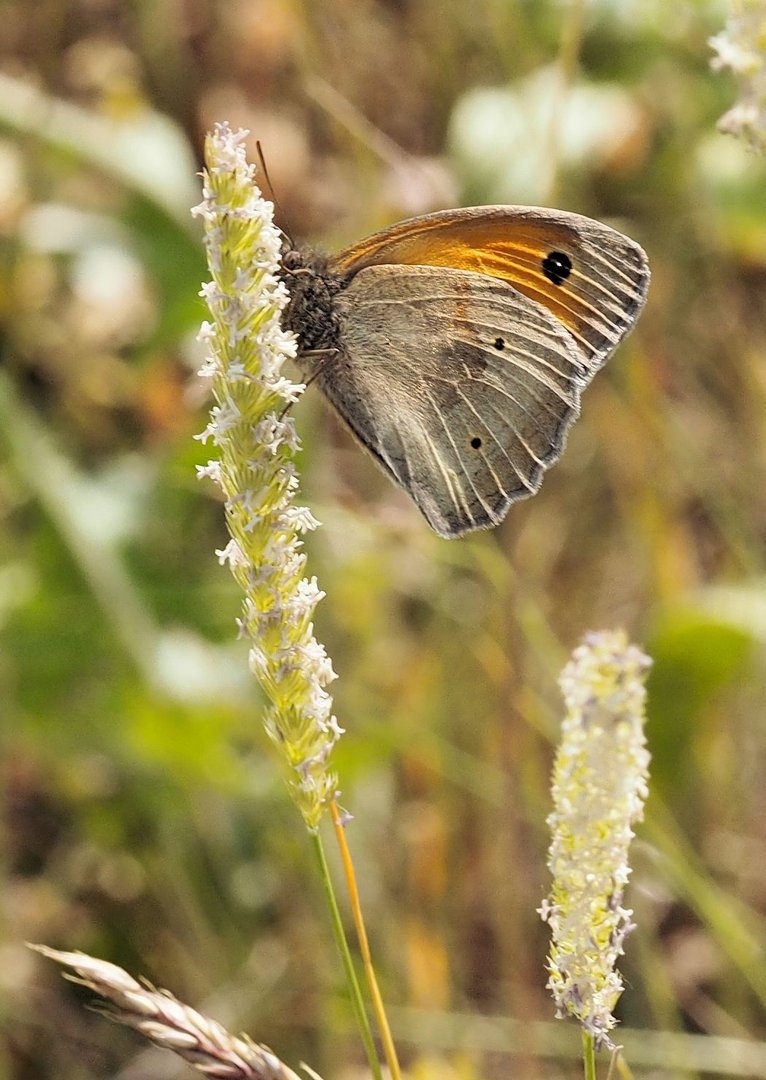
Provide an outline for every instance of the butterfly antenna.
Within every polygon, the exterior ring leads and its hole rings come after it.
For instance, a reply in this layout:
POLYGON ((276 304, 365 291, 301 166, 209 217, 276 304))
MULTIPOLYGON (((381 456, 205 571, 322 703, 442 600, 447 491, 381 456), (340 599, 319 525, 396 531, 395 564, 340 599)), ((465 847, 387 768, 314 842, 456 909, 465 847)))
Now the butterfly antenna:
MULTIPOLYGON (((270 178, 260 140, 256 140, 256 149, 261 169, 272 201, 277 212, 282 215, 281 208, 276 197, 273 185, 270 178)), ((294 242, 290 234, 287 229, 281 228, 280 230, 287 238, 292 248, 296 248, 294 242)))

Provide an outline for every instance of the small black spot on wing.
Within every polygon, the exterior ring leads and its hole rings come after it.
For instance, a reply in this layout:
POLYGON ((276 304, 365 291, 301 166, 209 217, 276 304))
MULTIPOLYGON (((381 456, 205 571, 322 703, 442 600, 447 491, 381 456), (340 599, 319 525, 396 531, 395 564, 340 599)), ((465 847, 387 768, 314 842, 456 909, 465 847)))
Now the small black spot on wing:
POLYGON ((482 444, 482 439, 478 436, 473 436, 470 440, 470 444, 471 448, 477 450, 481 448, 482 444))
POLYGON ((545 276, 555 285, 561 285, 569 276, 572 270, 572 261, 566 253, 555 251, 551 251, 542 261, 542 269, 545 276))

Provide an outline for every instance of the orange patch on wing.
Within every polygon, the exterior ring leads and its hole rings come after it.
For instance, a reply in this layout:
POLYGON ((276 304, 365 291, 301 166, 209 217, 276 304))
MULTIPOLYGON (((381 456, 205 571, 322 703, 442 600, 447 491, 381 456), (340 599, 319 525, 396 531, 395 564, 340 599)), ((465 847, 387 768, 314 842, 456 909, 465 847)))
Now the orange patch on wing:
POLYGON ((442 215, 438 220, 422 220, 402 223, 365 239, 340 253, 333 262, 340 272, 355 272, 367 266, 388 263, 439 266, 480 273, 503 280, 525 295, 546 307, 578 338, 597 313, 578 287, 577 260, 577 237, 573 229, 559 223, 506 218, 446 220, 442 215), (554 250, 574 255, 572 276, 557 286, 544 275, 542 261, 554 250))

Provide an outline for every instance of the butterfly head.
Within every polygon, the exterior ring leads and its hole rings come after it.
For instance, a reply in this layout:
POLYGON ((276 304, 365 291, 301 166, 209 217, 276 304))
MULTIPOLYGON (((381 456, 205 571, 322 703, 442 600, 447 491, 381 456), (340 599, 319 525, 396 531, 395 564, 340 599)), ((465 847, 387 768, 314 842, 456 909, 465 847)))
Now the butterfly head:
POLYGON ((283 276, 292 276, 299 273, 308 271, 305 254, 290 243, 285 245, 281 260, 281 268, 283 272, 283 276))
POLYGON ((335 298, 346 285, 346 279, 332 270, 327 257, 286 245, 282 258, 280 276, 288 291, 290 297, 283 320, 285 327, 295 333, 299 340, 298 363, 305 368, 312 368, 314 361, 308 354, 319 354, 335 353, 339 350, 341 335, 339 317, 335 304, 335 298))

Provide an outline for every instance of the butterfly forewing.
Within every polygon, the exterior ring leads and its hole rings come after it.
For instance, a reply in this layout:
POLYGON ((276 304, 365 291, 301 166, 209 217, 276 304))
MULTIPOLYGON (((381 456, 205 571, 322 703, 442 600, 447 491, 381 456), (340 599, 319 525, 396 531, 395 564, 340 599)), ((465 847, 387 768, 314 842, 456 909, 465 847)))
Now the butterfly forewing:
POLYGON ((545 469, 560 456, 568 428, 579 411, 580 392, 589 373, 572 337, 549 311, 498 279, 460 270, 383 264, 360 270, 335 302, 341 326, 342 353, 317 370, 317 382, 353 431, 397 482, 408 490, 433 528, 444 537, 499 523, 511 503, 536 492, 545 469))
POLYGON ((340 253, 333 262, 338 272, 352 274, 374 265, 399 264, 447 267, 482 273, 503 280, 548 310, 570 332, 591 374, 600 366, 634 325, 647 294, 649 275, 646 257, 639 245, 612 228, 576 214, 542 208, 501 206, 445 211, 405 221, 366 239, 340 253))

